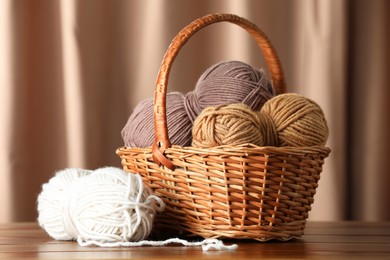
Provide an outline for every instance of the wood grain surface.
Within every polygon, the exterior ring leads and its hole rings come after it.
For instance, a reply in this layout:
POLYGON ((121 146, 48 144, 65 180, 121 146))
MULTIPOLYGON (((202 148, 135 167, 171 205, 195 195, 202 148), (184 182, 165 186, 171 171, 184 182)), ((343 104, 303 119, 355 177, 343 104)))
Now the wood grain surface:
POLYGON ((56 241, 51 238, 35 223, 20 223, 0 224, 0 259, 184 259, 287 259, 390 259, 390 222, 308 222, 305 230, 305 234, 302 238, 283 242, 230 241, 226 240, 225 244, 238 243, 238 249, 234 251, 213 251, 204 252, 198 247, 187 247, 176 245, 161 247, 106 248, 94 247, 82 247, 72 241, 56 241))

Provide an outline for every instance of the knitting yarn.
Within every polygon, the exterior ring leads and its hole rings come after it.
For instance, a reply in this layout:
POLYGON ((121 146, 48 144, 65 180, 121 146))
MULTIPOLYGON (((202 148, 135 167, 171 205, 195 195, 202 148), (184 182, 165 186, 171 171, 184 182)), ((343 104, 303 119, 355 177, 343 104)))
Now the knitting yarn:
POLYGON ((164 204, 161 199, 152 194, 149 188, 143 186, 142 179, 139 174, 127 174, 120 169, 112 167, 106 167, 91 171, 76 169, 67 169, 60 171, 47 183, 43 185, 42 190, 38 197, 38 221, 41 227, 45 229, 50 236, 59 240, 77 240, 81 243, 88 241, 105 244, 121 241, 138 241, 147 237, 151 231, 154 217, 157 211, 163 211, 164 204))
POLYGON ((222 105, 214 107, 209 107, 203 110, 196 120, 195 120, 192 132, 193 136, 192 145, 195 147, 206 148, 223 145, 232 145, 232 146, 250 143, 259 146, 272 145, 277 140, 276 133, 273 123, 267 116, 260 117, 259 113, 254 112, 250 107, 239 102, 238 104, 222 105))
MULTIPOLYGON (((122 137, 126 147, 146 147, 151 146, 155 138, 154 127, 154 106, 153 97, 141 101, 136 107, 131 115, 122 131, 122 137)), ((191 142, 191 132, 192 124, 186 112, 184 105, 184 96, 178 92, 169 92, 166 96, 166 104, 167 122, 168 134, 172 143, 182 146, 188 146, 191 142)))
MULTIPOLYGON (((244 103, 254 110, 259 110, 266 101, 274 96, 274 91, 270 81, 266 78, 263 70, 258 70, 247 64, 237 61, 226 61, 217 64, 206 70, 199 79, 194 90, 184 95, 178 92, 167 92, 166 101, 167 123, 168 133, 171 143, 181 146, 187 146, 191 144, 192 138, 191 130, 194 121, 202 110, 210 106, 215 106, 223 104, 244 103)), ((122 130, 122 136, 125 146, 130 147, 146 147, 151 146, 154 140, 153 97, 140 102, 136 107, 122 130)))
POLYGON ((211 67, 204 72, 199 79, 194 90, 186 95, 185 100, 185 107, 192 121, 200 114, 202 110, 210 106, 217 106, 223 104, 227 104, 242 103, 247 105, 253 110, 258 112, 264 103, 274 96, 274 90, 272 85, 265 75, 264 70, 255 68, 247 64, 240 61, 224 61, 211 67))
POLYGON ((261 109, 261 113, 266 113, 271 117, 275 125, 278 136, 278 146, 304 146, 325 145, 329 133, 326 119, 320 106, 316 102, 301 95, 289 93, 287 94, 282 94, 274 97, 265 103, 261 109))
POLYGON ((44 191, 38 197, 38 211, 39 213, 38 222, 43 224, 51 237, 61 240, 70 240, 74 238, 68 231, 68 227, 67 223, 62 221, 63 217, 63 202, 64 198, 63 195, 67 194, 72 184, 78 181, 82 177, 90 175, 93 171, 88 170, 73 168, 65 169, 56 173, 56 177, 52 178, 49 183, 43 186, 44 191))

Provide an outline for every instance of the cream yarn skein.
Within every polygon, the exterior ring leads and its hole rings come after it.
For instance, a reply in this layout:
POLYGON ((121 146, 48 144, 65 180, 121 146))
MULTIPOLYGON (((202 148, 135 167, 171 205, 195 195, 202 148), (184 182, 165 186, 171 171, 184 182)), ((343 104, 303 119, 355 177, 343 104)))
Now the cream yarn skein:
POLYGON ((304 96, 293 93, 288 93, 284 94, 281 94, 272 98, 265 103, 261 109, 260 113, 268 114, 273 121, 275 125, 278 137, 278 146, 291 146, 295 147, 302 146, 306 146, 325 145, 329 134, 329 131, 326 119, 323 111, 319 105, 314 101, 304 96))
POLYGON ((38 221, 41 227, 45 229, 50 236, 59 240, 77 240, 80 244, 89 241, 106 244, 118 242, 139 241, 144 239, 150 234, 156 211, 162 211, 164 207, 163 201, 152 193, 150 189, 143 185, 140 175, 126 173, 119 168, 105 167, 92 172, 78 169, 66 169, 57 173, 49 182, 43 185, 42 190, 38 197, 38 221))
POLYGON ((253 144, 259 146, 274 146, 277 142, 277 135, 276 130, 272 121, 268 116, 254 111, 248 106, 241 103, 222 105, 212 107, 208 107, 201 112, 199 116, 195 119, 192 131, 193 138, 192 143, 193 147, 206 148, 223 145, 232 145, 253 144))

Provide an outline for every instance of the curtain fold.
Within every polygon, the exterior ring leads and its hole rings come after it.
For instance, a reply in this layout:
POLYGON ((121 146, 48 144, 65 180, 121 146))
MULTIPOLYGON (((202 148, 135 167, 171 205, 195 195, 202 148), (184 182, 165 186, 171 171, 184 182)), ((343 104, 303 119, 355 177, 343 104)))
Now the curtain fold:
MULTIPOLYGON (((390 108, 389 80, 388 69, 390 64, 388 16, 389 5, 386 0, 358 1, 339 0, 317 1, 216 0, 212 1, 164 0, 127 1, 83 0, 5 0, 0 3, 0 154, 1 222, 14 221, 30 221, 36 218, 36 198, 43 184, 57 171, 67 167, 95 169, 104 166, 122 166, 114 150, 123 145, 120 132, 137 103, 153 94, 155 80, 164 52, 177 32, 196 18, 212 12, 227 12, 243 16, 258 25, 269 37, 277 50, 284 68, 289 91, 305 95, 319 103, 324 110, 331 131, 328 145, 333 151, 326 161, 310 216, 310 220, 390 220, 390 210, 386 205, 390 183, 389 170, 390 124, 387 112, 390 108)), ((234 24, 215 24, 203 29, 191 38, 181 50, 173 65, 168 86, 169 91, 187 92, 193 89, 199 76, 210 66, 222 60, 241 60, 257 67, 266 67, 262 54, 248 33, 234 24)))
POLYGON ((2 136, 2 138, 8 138, 6 147, 2 147, 2 156, 7 158, 4 167, 8 172, 1 172, 1 176, 8 175, 9 201, 4 203, 9 205, 9 217, 13 220, 18 221, 32 218, 36 213, 35 199, 39 184, 47 180, 47 172, 52 172, 57 168, 66 167, 65 127, 64 116, 62 60, 61 53, 62 44, 60 32, 59 1, 39 1, 35 2, 27 1, 10 1, 8 5, 10 33, 7 37, 12 44, 9 51, 11 81, 4 88, 12 92, 6 101, 2 95, 0 103, 9 102, 9 107, 4 109, 10 113, 11 119, 7 122, 0 122, 2 131, 9 131, 9 136, 2 136))
POLYGON ((66 162, 67 165, 73 165, 81 168, 85 167, 85 152, 86 150, 84 140, 84 123, 83 113, 79 112, 83 110, 82 97, 82 89, 79 52, 77 41, 77 24, 75 8, 76 10, 75 1, 60 1, 60 13, 62 48, 61 53, 63 73, 63 84, 64 88, 63 93, 65 115, 64 119, 66 136, 65 140, 66 162))
POLYGON ((351 185, 350 189, 351 217, 359 219, 376 220, 390 220, 390 212, 388 199, 390 195, 390 159, 390 117, 388 113, 390 107, 389 103, 390 97, 390 77, 389 73, 390 63, 390 32, 388 10, 390 10, 390 2, 376 0, 371 2, 363 1, 357 1, 353 7, 350 19, 351 35, 349 66, 350 66, 348 91, 349 97, 349 110, 350 122, 348 130, 349 135, 349 167, 348 176, 351 185))
POLYGON ((346 167, 346 146, 342 145, 346 137, 345 132, 347 116, 343 105, 347 102, 346 91, 347 54, 346 33, 347 20, 345 19, 347 10, 346 1, 310 1, 304 4, 301 2, 295 6, 296 21, 294 26, 295 34, 292 50, 293 64, 289 80, 293 92, 298 92, 316 101, 323 108, 331 132, 327 145, 331 147, 332 151, 324 166, 319 186, 311 214, 311 219, 343 219, 346 215, 346 188, 347 183, 345 171, 346 167))
POLYGON ((13 101, 12 84, 12 70, 13 64, 11 52, 13 41, 9 36, 12 32, 10 8, 11 9, 9 1, 5 1, 0 9, 0 56, 2 57, 0 60, 0 91, 1 95, 0 102, 0 148, 0 165, 1 169, 0 178, 0 190, 2 191, 1 202, 0 221, 10 220, 12 218, 11 213, 12 204, 11 189, 11 178, 10 174, 11 170, 9 150, 11 146, 11 142, 10 140, 12 129, 11 130, 12 113, 10 107, 13 107, 12 99, 13 101))

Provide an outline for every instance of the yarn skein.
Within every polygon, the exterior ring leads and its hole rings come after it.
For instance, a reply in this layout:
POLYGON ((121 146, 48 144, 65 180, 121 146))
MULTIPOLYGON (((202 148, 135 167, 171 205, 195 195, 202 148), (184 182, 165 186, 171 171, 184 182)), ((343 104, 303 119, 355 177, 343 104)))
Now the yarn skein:
MULTIPOLYGON (((140 102, 136 107, 131 115, 122 131, 122 137, 126 147, 146 147, 151 146, 155 138, 154 127, 154 107, 153 96, 140 102)), ((167 125, 169 137, 172 143, 177 145, 186 146, 191 143, 191 133, 192 123, 186 112, 184 105, 184 96, 179 92, 169 92, 166 96, 167 125)))
MULTIPOLYGON (((200 114, 202 110, 210 106, 215 106, 223 104, 244 103, 254 110, 259 110, 266 101, 274 96, 274 91, 270 82, 266 77, 264 71, 256 69, 249 65, 239 61, 226 61, 214 65, 208 69, 202 74, 197 83, 194 90, 184 95, 178 92, 169 92, 166 97, 167 125, 169 138, 173 144, 181 146, 187 146, 191 145, 192 139, 192 126, 195 119, 200 114)), ((130 147, 146 147, 151 146, 154 140, 153 97, 140 102, 136 107, 122 130, 122 136, 125 146, 130 147)))
POLYGON ((214 107, 209 107, 203 110, 196 120, 195 120, 192 132, 193 136, 192 145, 195 147, 206 148, 223 145, 232 145, 232 146, 250 143, 259 146, 274 145, 277 140, 276 133, 273 123, 268 117, 255 112, 248 106, 239 102, 238 104, 222 105, 214 107))
POLYGON ((49 183, 43 186, 44 191, 38 197, 38 210, 39 214, 38 221, 40 224, 44 225, 44 229, 48 232, 51 237, 60 240, 70 240, 74 239, 75 235, 70 227, 71 223, 63 221, 63 213, 64 195, 68 193, 71 186, 81 178, 90 175, 93 171, 75 168, 69 168, 57 172, 55 177, 51 179, 49 183))
POLYGON ((102 243, 108 243, 122 241, 138 241, 147 237, 151 231, 154 217, 157 211, 162 211, 164 207, 163 201, 152 193, 148 187, 144 187, 140 175, 136 174, 128 174, 118 168, 106 167, 94 171, 80 174, 74 169, 67 169, 59 172, 47 183, 43 185, 42 190, 38 197, 38 222, 52 238, 60 240, 77 240, 81 243, 87 241, 102 243))
POLYGON ((247 105, 253 110, 258 112, 264 103, 274 96, 274 90, 272 85, 266 76, 263 69, 257 69, 241 61, 225 61, 214 65, 204 72, 199 79, 194 90, 185 96, 185 108, 192 121, 206 108, 212 106, 216 106, 224 104, 242 103, 247 105))
POLYGON ((268 114, 272 119, 275 125, 278 137, 278 146, 304 146, 325 145, 329 134, 326 118, 321 108, 317 103, 310 99, 298 94, 290 93, 276 96, 265 103, 261 109, 260 113, 268 114))

